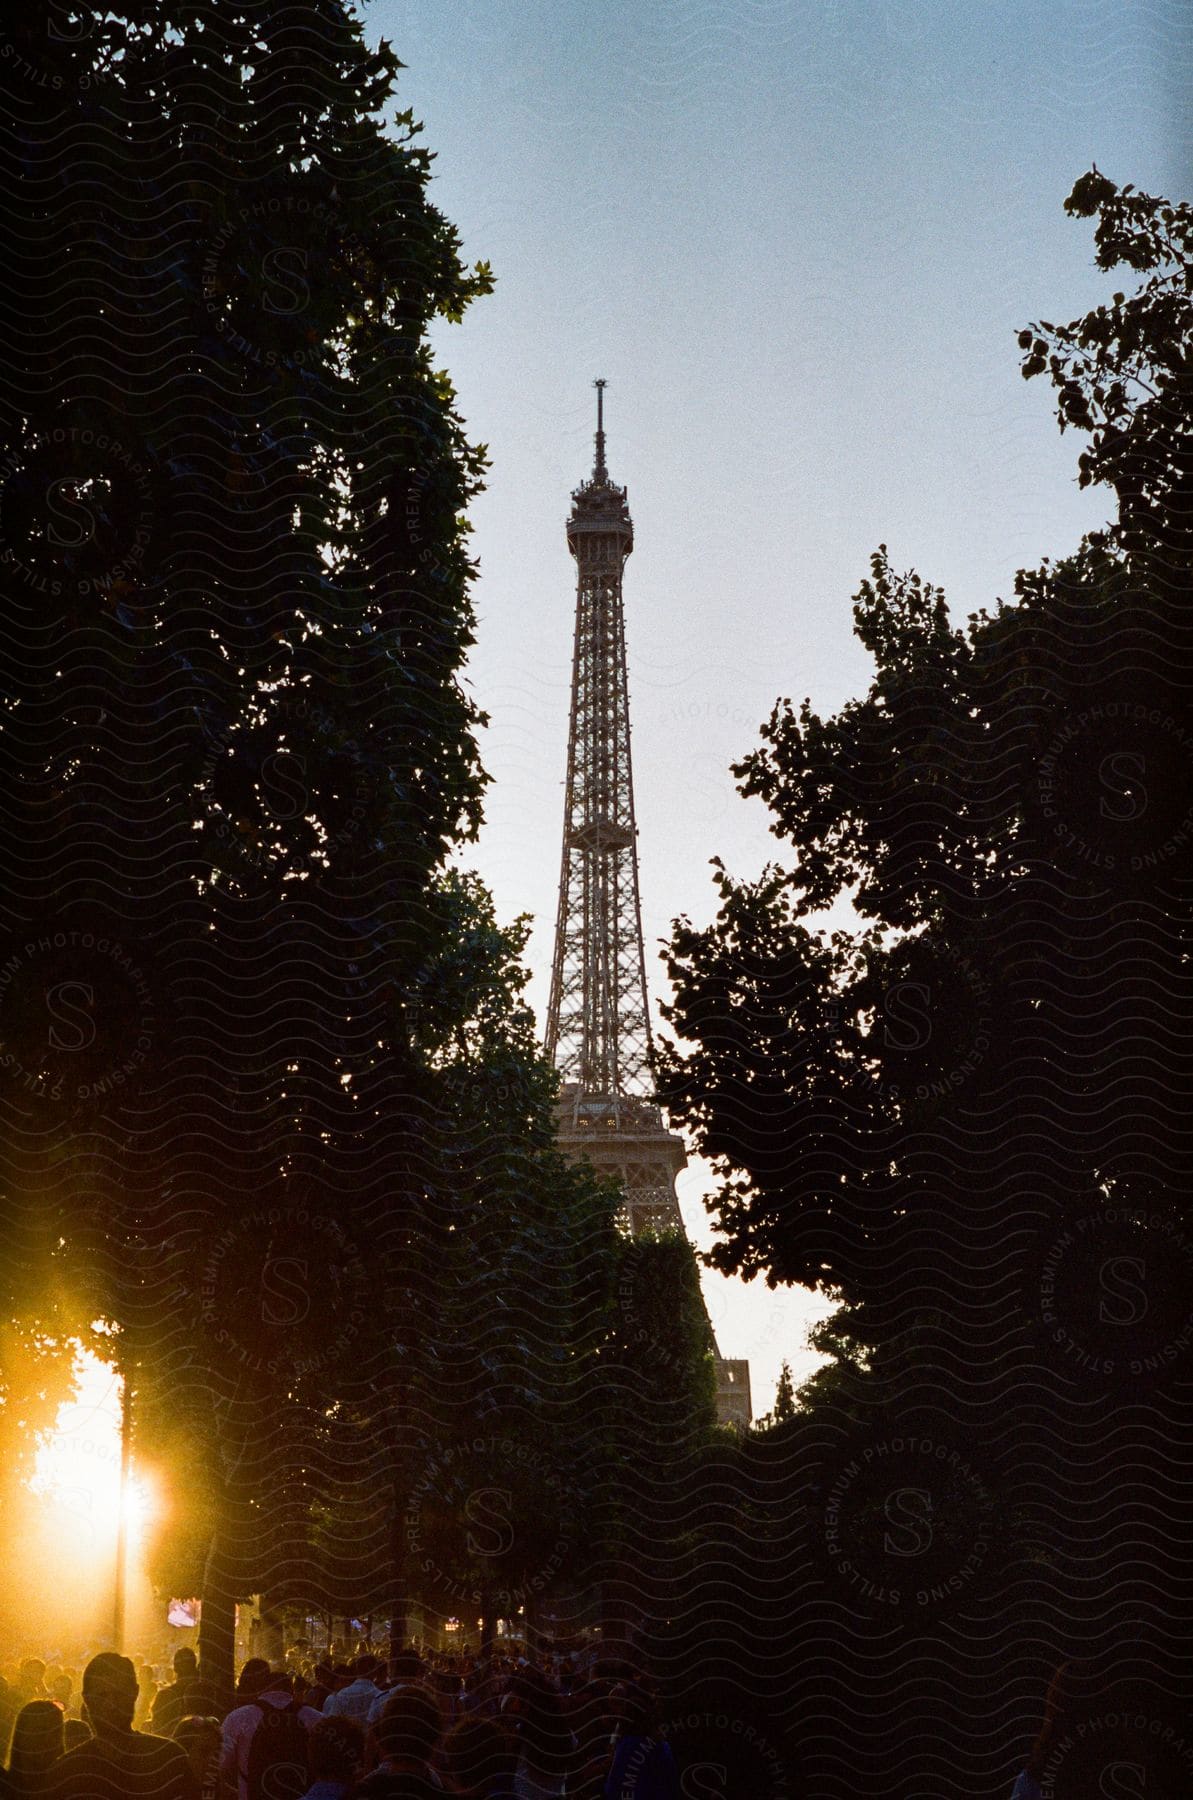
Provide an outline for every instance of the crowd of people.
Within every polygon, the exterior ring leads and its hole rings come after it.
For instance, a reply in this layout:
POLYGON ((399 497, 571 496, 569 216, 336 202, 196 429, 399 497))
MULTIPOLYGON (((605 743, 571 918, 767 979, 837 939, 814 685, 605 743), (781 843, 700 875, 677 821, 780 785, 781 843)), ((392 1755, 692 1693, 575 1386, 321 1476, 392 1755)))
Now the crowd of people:
MULTIPOLYGON (((651 1682, 629 1654, 598 1644, 583 1656, 533 1658, 506 1650, 474 1655, 410 1647, 388 1660, 340 1645, 322 1661, 295 1649, 278 1667, 256 1656, 243 1663, 229 1707, 203 1677, 190 1647, 174 1652, 172 1679, 159 1684, 155 1669, 112 1652, 94 1654, 81 1672, 33 1657, 0 1671, 1 1800, 497 1800, 680 1800, 681 1794, 718 1794, 725 1800, 795 1799, 795 1789, 741 1769, 737 1774, 703 1760, 683 1766, 673 1752, 651 1682)), ((1117 1687, 1079 1661, 1062 1663, 1048 1689, 1042 1724, 1013 1784, 1012 1800, 1041 1800, 1050 1792, 1094 1793, 1079 1766, 1068 1788, 1056 1787, 1049 1772, 1085 1734, 1084 1715, 1132 1718, 1117 1687)))
POLYGON ((32 1658, 0 1677, 0 1743, 10 1737, 6 1772, 0 1773, 0 1800, 443 1800, 444 1795, 499 1800, 680 1800, 680 1773, 660 1725, 657 1698, 642 1673, 621 1657, 596 1655, 584 1669, 571 1660, 543 1667, 523 1656, 433 1654, 410 1648, 384 1662, 368 1651, 348 1661, 276 1668, 256 1657, 242 1666, 232 1708, 220 1707, 190 1648, 182 1648, 173 1657, 173 1680, 159 1687, 153 1671, 111 1651, 90 1658, 77 1685, 73 1673, 32 1658))

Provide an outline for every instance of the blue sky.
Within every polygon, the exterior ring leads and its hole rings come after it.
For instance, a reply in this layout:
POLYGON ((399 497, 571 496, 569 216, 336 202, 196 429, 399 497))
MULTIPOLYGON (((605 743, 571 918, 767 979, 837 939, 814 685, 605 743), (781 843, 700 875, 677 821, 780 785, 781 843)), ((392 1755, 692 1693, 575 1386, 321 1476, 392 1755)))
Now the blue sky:
MULTIPOLYGON (((1092 161, 1114 180, 1187 197, 1193 163, 1188 115, 1193 26, 1180 0, 817 0, 372 0, 363 10, 369 39, 388 38, 407 67, 399 90, 436 154, 433 198, 461 232, 466 256, 494 264, 497 291, 436 339, 473 437, 491 447, 489 490, 473 507, 480 629, 470 680, 491 721, 483 749, 493 780, 484 835, 472 857, 506 915, 533 913, 534 1001, 544 1006, 557 890, 574 581, 563 530, 571 489, 591 468, 595 375, 605 375, 610 473, 628 488, 637 541, 624 584, 648 965, 673 916, 711 917, 710 856, 749 874, 778 852, 762 808, 737 797, 727 765, 748 751, 778 694, 832 708, 867 684, 868 662, 851 635, 850 602, 876 545, 944 587, 958 616, 1009 594, 1016 569, 1064 552, 1105 515, 1105 498, 1076 490, 1077 439, 1058 436, 1047 385, 1020 379, 1015 332, 1034 318, 1069 319, 1119 284, 1093 269, 1091 227, 1063 214, 1063 197, 1092 161)), ((806 1300, 705 1276, 711 1312, 727 1353, 751 1356, 757 1410, 768 1406, 782 1356, 801 1369, 806 1300)), ((681 1178, 685 1218, 696 1241, 709 1242, 700 1167, 681 1178)))

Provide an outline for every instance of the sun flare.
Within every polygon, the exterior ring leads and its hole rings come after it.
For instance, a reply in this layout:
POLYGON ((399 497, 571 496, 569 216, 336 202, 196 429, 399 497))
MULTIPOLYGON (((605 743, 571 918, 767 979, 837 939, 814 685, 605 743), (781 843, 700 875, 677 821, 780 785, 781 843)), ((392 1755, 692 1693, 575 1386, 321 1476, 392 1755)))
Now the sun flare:
MULTIPOLYGON (((113 1549, 121 1518, 121 1379, 116 1369, 80 1345, 75 1360, 76 1387, 73 1398, 60 1406, 55 1424, 38 1448, 30 1489, 44 1498, 67 1529, 75 1546, 102 1554, 113 1549)), ((127 1486, 125 1504, 130 1548, 138 1543, 155 1510, 152 1486, 134 1464, 127 1486)))

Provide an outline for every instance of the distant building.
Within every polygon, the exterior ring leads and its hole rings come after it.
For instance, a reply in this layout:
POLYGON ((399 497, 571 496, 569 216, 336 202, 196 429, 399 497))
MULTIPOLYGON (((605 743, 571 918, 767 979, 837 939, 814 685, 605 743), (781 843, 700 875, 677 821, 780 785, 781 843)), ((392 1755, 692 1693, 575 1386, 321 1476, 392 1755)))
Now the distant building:
POLYGON ((743 1430, 751 1423, 752 1415, 749 1363, 744 1359, 725 1359, 718 1356, 716 1360, 717 1384, 717 1414, 720 1422, 739 1426, 743 1430))

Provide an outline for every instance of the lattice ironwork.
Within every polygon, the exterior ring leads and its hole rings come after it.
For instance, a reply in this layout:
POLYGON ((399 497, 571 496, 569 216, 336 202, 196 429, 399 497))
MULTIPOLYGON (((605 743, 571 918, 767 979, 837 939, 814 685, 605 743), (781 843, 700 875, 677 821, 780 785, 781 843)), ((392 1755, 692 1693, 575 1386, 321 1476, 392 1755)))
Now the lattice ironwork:
POLYGON ((552 985, 548 1014, 547 1049, 575 1095, 574 1103, 584 1117, 616 1119, 623 1098, 650 1093, 651 1041, 641 917, 631 757, 622 573, 634 541, 626 491, 610 482, 605 457, 602 381, 598 381, 596 455, 592 477, 575 490, 567 527, 569 547, 577 564, 577 593, 562 862, 552 985))
MULTIPOLYGON (((668 1130, 660 1108, 650 1099, 652 1050, 641 914, 631 754, 622 576, 634 539, 626 492, 609 479, 603 418, 604 380, 598 380, 596 448, 592 477, 575 490, 566 533, 578 571, 562 861, 546 1048, 562 1076, 558 1136, 561 1149, 619 1180, 625 1197, 622 1223, 629 1232, 684 1230, 674 1180, 687 1159, 682 1138, 668 1130)), ((710 1322, 707 1339, 717 1363, 717 1413, 726 1423, 749 1424, 750 1412, 748 1364, 721 1359, 710 1322)))
POLYGON ((617 1108, 580 1104, 579 1092, 572 1083, 563 1085, 559 1110, 559 1142, 569 1155, 585 1157, 599 1173, 619 1181, 625 1197, 621 1225, 633 1235, 647 1231, 684 1230, 675 1187, 675 1177, 687 1159, 682 1138, 668 1130, 659 1107, 636 1097, 621 1096, 617 1108))

